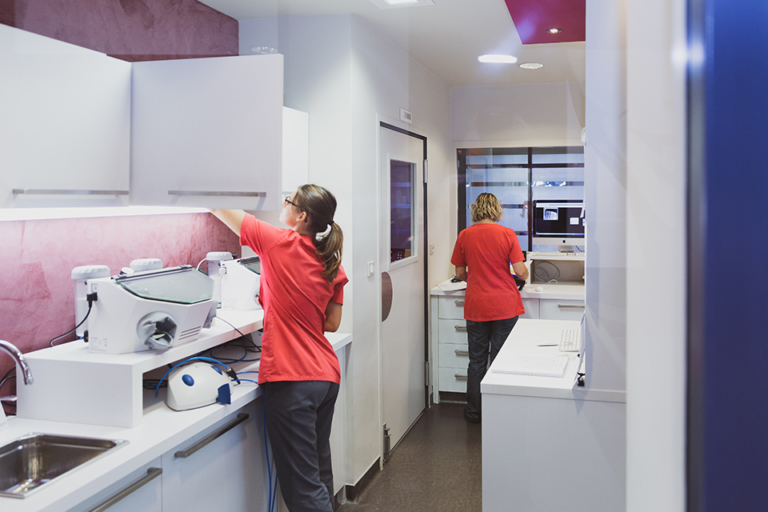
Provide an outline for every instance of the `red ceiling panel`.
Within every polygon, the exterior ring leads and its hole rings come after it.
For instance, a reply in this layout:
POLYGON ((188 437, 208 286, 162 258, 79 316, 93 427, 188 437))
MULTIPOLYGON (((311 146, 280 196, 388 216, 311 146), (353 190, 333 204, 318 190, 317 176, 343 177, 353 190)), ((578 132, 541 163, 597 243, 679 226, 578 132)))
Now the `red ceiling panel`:
POLYGON ((586 0, 505 0, 508 9, 523 44, 532 44, 585 41, 585 22, 586 0), (549 28, 559 28, 563 31, 557 34, 546 33, 549 28))

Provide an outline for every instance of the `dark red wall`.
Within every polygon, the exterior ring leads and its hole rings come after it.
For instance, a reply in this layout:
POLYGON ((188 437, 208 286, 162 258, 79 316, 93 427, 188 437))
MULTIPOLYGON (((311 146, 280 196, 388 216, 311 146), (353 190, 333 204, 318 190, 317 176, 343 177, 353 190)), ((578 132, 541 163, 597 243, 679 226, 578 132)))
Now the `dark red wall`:
POLYGON ((238 21, 194 0, 0 0, 0 22, 4 24, 101 52, 129 61, 238 55, 238 21))

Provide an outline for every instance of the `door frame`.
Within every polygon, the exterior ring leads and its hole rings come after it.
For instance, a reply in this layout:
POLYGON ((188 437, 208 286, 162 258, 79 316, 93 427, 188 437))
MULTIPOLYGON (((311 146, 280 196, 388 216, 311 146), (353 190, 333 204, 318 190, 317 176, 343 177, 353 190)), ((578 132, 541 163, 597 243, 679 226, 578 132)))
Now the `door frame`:
MULTIPOLYGON (((430 370, 429 343, 429 293, 428 278, 429 274, 428 209, 428 168, 427 137, 415 130, 411 125, 407 128, 399 126, 404 123, 377 114, 376 127, 377 205, 382 192, 380 188, 382 170, 380 166, 381 156, 381 145, 380 130, 384 128, 422 141, 423 165, 422 188, 422 210, 424 229, 421 252, 424 256, 423 279, 424 305, 424 341, 423 346, 424 350, 425 384, 424 394, 425 398, 425 409, 430 407, 429 393, 431 380, 429 374, 430 370)), ((377 328, 379 369, 379 428, 383 423, 383 404, 381 332, 382 291, 381 278, 381 271, 384 262, 380 258, 380 246, 376 258, 377 262, 378 314, 377 328)), ((383 443, 380 443, 380 453, 379 466, 383 469, 384 460, 383 443)), ((378 230, 377 239, 380 245, 382 234, 379 226, 378 230)), ((408 433, 407 429, 402 438, 408 433)))

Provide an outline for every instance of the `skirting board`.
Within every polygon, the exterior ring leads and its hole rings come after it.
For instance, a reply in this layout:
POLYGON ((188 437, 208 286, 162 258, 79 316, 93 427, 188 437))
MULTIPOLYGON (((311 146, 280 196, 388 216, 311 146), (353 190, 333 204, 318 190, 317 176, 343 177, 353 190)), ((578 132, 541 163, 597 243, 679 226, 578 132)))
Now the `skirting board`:
POLYGON ((378 457, 367 471, 355 485, 346 485, 345 487, 346 501, 354 501, 356 497, 360 495, 365 488, 366 488, 373 478, 379 471, 380 460, 378 457))

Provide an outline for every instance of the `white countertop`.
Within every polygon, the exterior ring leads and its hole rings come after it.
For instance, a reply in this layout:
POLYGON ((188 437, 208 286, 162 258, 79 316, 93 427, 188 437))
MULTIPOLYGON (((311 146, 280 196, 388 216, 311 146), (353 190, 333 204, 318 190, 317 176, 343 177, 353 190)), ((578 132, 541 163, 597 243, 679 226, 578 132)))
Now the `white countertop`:
MULTIPOLYGON (((576 380, 580 365, 577 353, 561 353, 558 346, 537 346, 538 342, 559 342, 561 329, 580 328, 580 321, 526 319, 520 319, 512 331, 481 383, 481 393, 486 394, 599 401, 625 402, 625 393, 578 387, 576 380), (493 372, 495 364, 503 364, 506 356, 513 353, 536 354, 559 356, 565 356, 569 358, 563 378, 517 375, 493 372)), ((581 368, 581 372, 588 374, 586 364, 581 368)))
MULTIPOLYGON (((545 299, 568 300, 585 300, 585 285, 569 284, 527 284, 520 293, 523 299, 545 299), (539 287, 543 289, 540 291, 535 291, 539 287)), ((465 290, 449 291, 442 290, 439 286, 434 286, 431 291, 431 296, 465 296, 465 290)))
MULTIPOLYGON (((192 410, 177 412, 164 405, 165 390, 161 389, 157 398, 152 390, 144 390, 144 422, 137 427, 129 428, 90 425, 9 417, 7 426, 0 429, 0 446, 32 432, 65 435, 71 435, 128 441, 128 443, 107 453, 97 460, 79 467, 47 484, 43 488, 23 499, 0 497, 0 508, 3 512, 62 511, 74 506, 138 469, 261 396, 261 391, 256 384, 245 382, 234 386, 230 405, 215 404, 192 410)), ((327 333, 326 337, 337 352, 352 341, 352 335, 343 333, 327 333)), ((216 356, 238 358, 242 353, 236 346, 218 350, 216 356)), ((231 364, 239 372, 258 369, 258 362, 231 364)), ((260 323, 262 312, 237 313, 237 315, 251 315, 253 323, 260 323)), ((224 334, 222 326, 211 330, 210 337, 228 338, 224 334)), ((193 355, 180 353, 173 354, 173 361, 193 355)), ((146 357, 139 353, 118 356, 133 358, 146 357)), ((200 341, 205 346, 207 337, 203 336, 200 341)))

